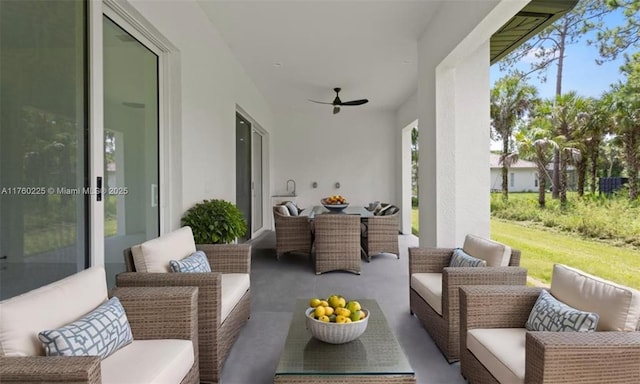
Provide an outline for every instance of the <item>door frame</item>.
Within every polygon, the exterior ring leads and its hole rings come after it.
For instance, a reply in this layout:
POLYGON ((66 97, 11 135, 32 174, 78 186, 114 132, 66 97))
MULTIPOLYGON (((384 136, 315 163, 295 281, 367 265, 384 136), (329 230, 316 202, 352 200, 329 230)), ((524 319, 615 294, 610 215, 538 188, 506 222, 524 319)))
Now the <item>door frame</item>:
MULTIPOLYGON (((182 197, 180 176, 182 167, 181 144, 181 127, 180 62, 178 49, 167 39, 128 2, 113 0, 103 0, 96 2, 90 0, 88 13, 89 35, 88 41, 89 51, 89 130, 88 134, 89 166, 89 185, 94 192, 97 188, 97 178, 102 177, 104 186, 104 146, 103 141, 104 129, 103 40, 103 15, 107 16, 152 51, 158 56, 158 113, 159 198, 159 233, 163 234, 179 226, 179 220, 182 214, 180 204, 182 197)), ((104 265, 104 204, 92 195, 89 205, 89 240, 90 266, 104 265)))

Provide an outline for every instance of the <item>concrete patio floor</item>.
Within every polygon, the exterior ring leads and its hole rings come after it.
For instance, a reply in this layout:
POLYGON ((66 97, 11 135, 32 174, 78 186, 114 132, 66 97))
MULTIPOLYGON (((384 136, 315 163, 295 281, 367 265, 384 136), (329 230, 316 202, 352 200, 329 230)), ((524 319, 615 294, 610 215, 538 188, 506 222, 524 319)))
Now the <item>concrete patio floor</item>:
POLYGON ((393 332, 404 350, 420 384, 432 384, 465 383, 459 371, 459 363, 449 365, 416 317, 412 316, 409 311, 408 276, 408 247, 417 245, 418 241, 414 235, 399 236, 401 253, 399 261, 394 255, 381 255, 373 257, 370 263, 363 261, 361 275, 344 272, 331 272, 316 276, 309 255, 297 254, 285 254, 277 262, 275 252, 275 234, 270 231, 252 242, 252 267, 251 278, 252 300, 251 317, 232 349, 222 372, 221 384, 252 384, 271 383, 283 348, 291 319, 294 302, 298 298, 324 297, 336 293, 351 298, 369 298, 377 300, 384 313, 393 332))

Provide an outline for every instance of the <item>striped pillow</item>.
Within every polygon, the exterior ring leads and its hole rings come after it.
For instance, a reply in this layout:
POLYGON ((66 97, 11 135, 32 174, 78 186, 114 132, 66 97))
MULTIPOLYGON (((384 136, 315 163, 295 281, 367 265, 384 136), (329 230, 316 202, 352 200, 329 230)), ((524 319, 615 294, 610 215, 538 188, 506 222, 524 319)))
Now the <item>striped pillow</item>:
POLYGON ((481 259, 476 258, 466 253, 460 248, 455 248, 451 259, 448 267, 486 267, 486 261, 481 259))

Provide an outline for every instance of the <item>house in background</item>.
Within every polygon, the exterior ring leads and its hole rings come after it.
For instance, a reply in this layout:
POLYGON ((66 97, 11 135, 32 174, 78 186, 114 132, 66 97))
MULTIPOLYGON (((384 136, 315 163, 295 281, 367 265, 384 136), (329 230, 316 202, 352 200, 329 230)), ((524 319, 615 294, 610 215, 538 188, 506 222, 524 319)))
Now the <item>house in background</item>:
MULTIPOLYGON (((533 162, 521 159, 509 167, 508 176, 508 192, 538 192, 538 178, 537 165, 533 162)), ((498 192, 502 190, 502 164, 500 161, 500 154, 490 153, 490 164, 491 192, 498 192)), ((577 183, 576 166, 569 165, 567 169, 567 178, 568 190, 575 190, 577 183)), ((552 184, 549 176, 553 171, 553 162, 546 166, 547 172, 547 187, 550 191, 552 184)))
MULTIPOLYGON (((538 188, 538 178, 537 165, 533 162, 521 159, 509 167, 508 180, 508 192, 535 192, 538 188)), ((491 192, 497 192, 502 190, 502 165, 499 154, 490 153, 490 166, 491 188, 491 192)))

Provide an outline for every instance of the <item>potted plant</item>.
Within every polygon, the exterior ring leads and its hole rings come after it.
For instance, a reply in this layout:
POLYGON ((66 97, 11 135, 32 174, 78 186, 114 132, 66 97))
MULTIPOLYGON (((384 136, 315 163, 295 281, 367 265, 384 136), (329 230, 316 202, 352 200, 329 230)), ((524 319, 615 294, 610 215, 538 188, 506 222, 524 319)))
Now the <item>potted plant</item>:
POLYGON ((233 204, 224 200, 215 199, 211 200, 204 200, 187 210, 181 220, 181 224, 192 228, 194 239, 197 244, 207 244, 230 243, 245 235, 247 230, 247 225, 240 210, 233 204))

